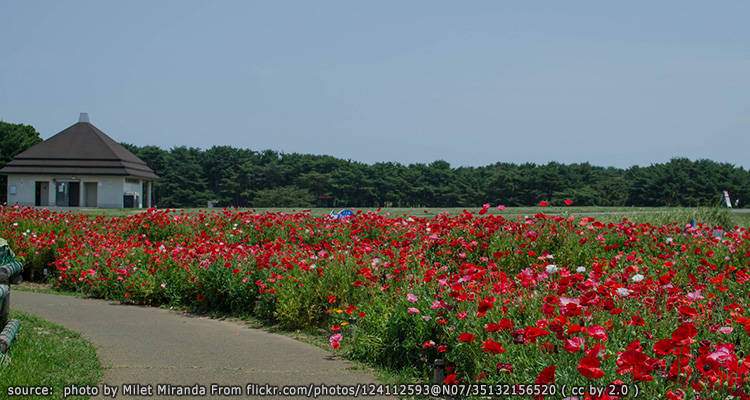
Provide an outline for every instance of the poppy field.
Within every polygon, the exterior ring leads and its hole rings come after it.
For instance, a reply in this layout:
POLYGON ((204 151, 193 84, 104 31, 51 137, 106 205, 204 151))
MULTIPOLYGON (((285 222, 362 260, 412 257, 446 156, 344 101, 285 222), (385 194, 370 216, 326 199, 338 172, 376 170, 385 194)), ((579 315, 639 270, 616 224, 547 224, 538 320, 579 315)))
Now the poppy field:
POLYGON ((566 396, 570 399, 613 399, 637 397, 651 399, 750 399, 750 270, 750 232, 747 228, 673 222, 661 225, 630 222, 605 223, 589 217, 543 214, 507 219, 489 212, 490 204, 457 215, 399 216, 363 211, 340 221, 306 212, 282 213, 224 210, 192 212, 150 209, 142 213, 119 217, 95 217, 23 207, 3 207, 0 216, 0 234, 38 278, 45 274, 58 288, 96 297, 140 304, 186 307, 203 312, 256 316, 289 329, 325 329, 332 350, 382 368, 407 372, 426 383, 431 381, 435 359, 444 360, 444 383, 502 385, 518 394, 525 384, 551 385, 555 393, 534 392, 532 398, 563 398, 562 387, 586 389, 566 396))

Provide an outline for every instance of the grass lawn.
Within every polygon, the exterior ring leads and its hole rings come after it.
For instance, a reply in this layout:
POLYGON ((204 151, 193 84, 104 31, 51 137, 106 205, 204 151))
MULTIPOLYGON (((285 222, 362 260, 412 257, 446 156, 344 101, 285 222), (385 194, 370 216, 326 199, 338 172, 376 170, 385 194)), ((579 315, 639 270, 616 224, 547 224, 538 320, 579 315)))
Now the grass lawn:
MULTIPOLYGON (((98 385, 103 375, 103 369, 98 359, 93 345, 76 333, 32 315, 17 311, 11 310, 10 317, 20 321, 20 329, 10 348, 5 356, 0 355, 0 398, 8 398, 9 387, 23 387, 41 386, 53 388, 53 396, 15 396, 19 398, 63 399, 63 387, 70 385, 80 386, 91 385, 98 385)), ((88 397, 70 396, 65 399, 84 399, 88 397)))

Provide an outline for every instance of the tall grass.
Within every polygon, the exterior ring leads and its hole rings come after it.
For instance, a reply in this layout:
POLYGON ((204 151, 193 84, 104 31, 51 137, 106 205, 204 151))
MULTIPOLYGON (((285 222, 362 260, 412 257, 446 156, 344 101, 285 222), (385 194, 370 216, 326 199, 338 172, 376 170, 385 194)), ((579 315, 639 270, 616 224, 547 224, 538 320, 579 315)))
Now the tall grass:
POLYGON ((744 213, 732 213, 728 209, 712 208, 699 208, 695 209, 675 209, 663 211, 649 211, 602 214, 595 215, 596 219, 602 222, 608 222, 617 223, 622 222, 624 218, 629 221, 642 224, 647 223, 652 225, 661 226, 673 224, 677 224, 682 227, 692 222, 697 223, 701 223, 713 227, 721 227, 725 230, 734 229, 735 226, 747 227, 748 220, 745 217, 744 213))

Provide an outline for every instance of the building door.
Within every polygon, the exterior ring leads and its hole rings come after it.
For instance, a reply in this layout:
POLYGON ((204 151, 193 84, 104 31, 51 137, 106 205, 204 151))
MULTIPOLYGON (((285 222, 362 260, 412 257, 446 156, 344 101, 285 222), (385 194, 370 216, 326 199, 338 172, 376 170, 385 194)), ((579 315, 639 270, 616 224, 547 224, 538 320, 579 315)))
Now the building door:
POLYGON ((69 201, 68 206, 72 207, 76 207, 80 206, 80 182, 69 182, 69 201))
POLYGON ((68 182, 63 182, 60 181, 56 182, 56 187, 55 191, 56 193, 55 200, 55 205, 64 207, 68 206, 68 182))
POLYGON ((86 207, 97 207, 98 193, 98 182, 85 182, 84 185, 85 199, 85 203, 84 203, 86 207))
POLYGON ((55 204, 56 206, 65 207, 78 207, 80 204, 80 181, 60 181, 58 180, 55 185, 56 198, 55 204))
POLYGON ((35 195, 35 206, 49 206, 49 182, 36 182, 35 195))

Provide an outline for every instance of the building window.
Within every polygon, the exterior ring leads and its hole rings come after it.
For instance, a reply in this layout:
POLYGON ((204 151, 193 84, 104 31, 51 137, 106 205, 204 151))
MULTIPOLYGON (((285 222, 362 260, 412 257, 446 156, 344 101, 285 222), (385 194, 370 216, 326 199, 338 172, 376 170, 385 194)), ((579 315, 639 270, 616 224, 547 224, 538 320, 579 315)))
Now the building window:
POLYGON ((140 180, 138 179, 129 178, 125 178, 125 182, 127 183, 134 184, 140 184, 140 180))

